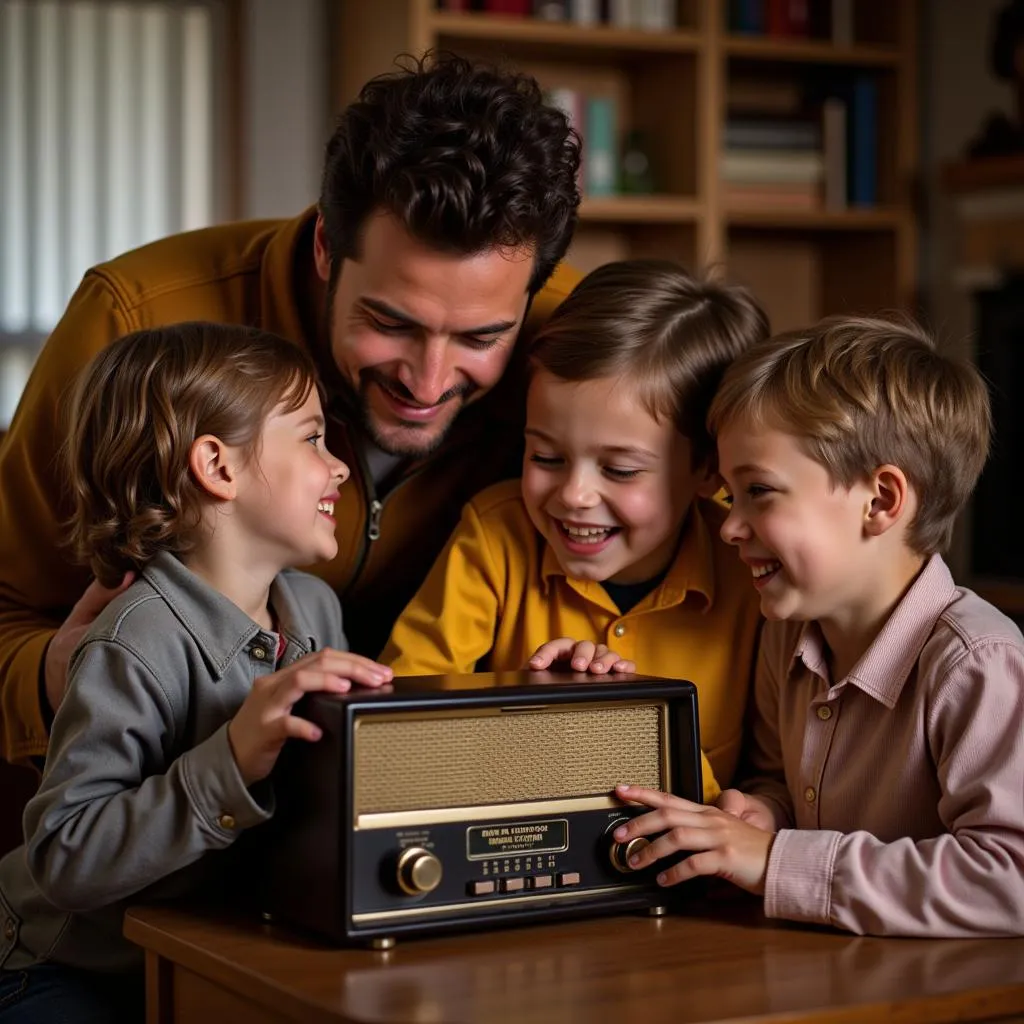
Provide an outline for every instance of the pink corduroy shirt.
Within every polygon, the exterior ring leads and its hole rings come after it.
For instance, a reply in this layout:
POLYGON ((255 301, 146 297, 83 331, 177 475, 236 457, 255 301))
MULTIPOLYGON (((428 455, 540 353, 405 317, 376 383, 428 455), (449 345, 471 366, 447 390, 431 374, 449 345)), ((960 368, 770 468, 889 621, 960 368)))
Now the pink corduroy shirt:
POLYGON ((941 557, 932 555, 869 649, 845 679, 831 683, 824 640, 816 623, 771 622, 763 630, 756 680, 756 713, 749 759, 752 771, 742 789, 769 800, 779 830, 769 856, 764 903, 766 916, 829 925, 864 934, 920 936, 991 936, 1024 934, 1024 639, 1013 622, 973 592, 957 587, 941 557))

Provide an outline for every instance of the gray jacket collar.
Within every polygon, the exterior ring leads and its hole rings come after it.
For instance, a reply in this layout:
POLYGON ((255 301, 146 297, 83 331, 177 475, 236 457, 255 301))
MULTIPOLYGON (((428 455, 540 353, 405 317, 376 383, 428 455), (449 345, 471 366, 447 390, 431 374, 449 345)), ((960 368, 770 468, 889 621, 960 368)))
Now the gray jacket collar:
MULTIPOLYGON (((264 630, 229 599, 187 568, 178 558, 167 552, 159 552, 142 572, 142 576, 163 599, 195 642, 215 677, 219 678, 241 651, 257 643, 272 651, 276 646, 276 636, 264 630)), ((270 601, 283 634, 307 653, 315 647, 314 635, 288 582, 287 571, 277 575, 271 585, 270 601)))

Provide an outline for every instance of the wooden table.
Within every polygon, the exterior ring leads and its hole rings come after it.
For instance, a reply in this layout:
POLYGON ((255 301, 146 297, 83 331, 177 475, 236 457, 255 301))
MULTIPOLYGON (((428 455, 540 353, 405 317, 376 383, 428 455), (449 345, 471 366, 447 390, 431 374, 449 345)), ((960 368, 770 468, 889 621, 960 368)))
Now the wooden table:
POLYGON ((754 901, 734 899, 665 918, 624 916, 402 942, 388 952, 329 949, 285 930, 239 917, 158 907, 132 909, 126 917, 125 934, 146 950, 148 1024, 217 1020, 221 1022, 461 1022, 546 1024, 583 1022, 734 1021, 923 1022, 1009 1019, 1024 1020, 1024 939, 916 940, 853 937, 826 930, 765 922, 754 901))

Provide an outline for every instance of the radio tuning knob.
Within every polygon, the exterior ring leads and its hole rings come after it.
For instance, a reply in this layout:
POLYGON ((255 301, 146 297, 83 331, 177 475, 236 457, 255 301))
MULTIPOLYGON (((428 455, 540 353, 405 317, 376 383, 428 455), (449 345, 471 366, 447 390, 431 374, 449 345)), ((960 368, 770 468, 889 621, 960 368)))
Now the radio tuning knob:
POLYGON ((428 893, 436 889, 442 878, 443 870, 441 862, 435 854, 421 847, 409 847, 400 854, 397 864, 397 880, 399 888, 406 894, 415 896, 428 893))
POLYGON ((636 837, 623 843, 615 842, 610 846, 610 859, 613 867, 619 872, 628 873, 634 870, 629 864, 630 858, 649 845, 649 840, 642 837, 636 837))

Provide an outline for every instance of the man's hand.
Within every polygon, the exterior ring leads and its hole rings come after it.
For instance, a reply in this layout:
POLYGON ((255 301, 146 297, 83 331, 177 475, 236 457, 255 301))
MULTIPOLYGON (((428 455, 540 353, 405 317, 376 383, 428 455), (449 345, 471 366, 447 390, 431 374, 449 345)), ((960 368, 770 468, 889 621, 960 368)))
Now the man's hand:
POLYGON ((290 714, 294 705, 305 693, 320 691, 334 693, 348 692, 353 682, 375 688, 390 682, 393 677, 392 670, 361 655, 326 648, 300 659, 281 670, 256 680, 251 691, 228 726, 228 739, 241 775, 247 787, 269 775, 287 739, 296 738, 312 742, 319 740, 322 731, 310 721, 290 714))
POLYGON ((68 664, 72 654, 85 633, 103 609, 133 582, 135 573, 127 572, 117 588, 107 588, 94 580, 73 607, 68 617, 53 636, 46 649, 44 660, 44 677, 46 696, 51 709, 55 713, 63 698, 67 685, 68 664))
POLYGON ((653 809, 616 829, 613 836, 617 842, 626 842, 635 837, 657 835, 650 844, 630 859, 630 866, 638 870, 679 851, 692 851, 689 857, 661 872, 657 878, 658 884, 668 886, 702 875, 721 877, 755 894, 763 894, 768 858, 775 833, 761 829, 718 807, 698 804, 659 791, 633 786, 616 786, 616 796, 625 801, 642 804, 653 809))
POLYGON ((527 668, 531 670, 543 670, 548 668, 554 663, 568 663, 574 671, 586 671, 594 674, 615 673, 632 673, 636 671, 635 663, 621 658, 604 644, 595 644, 590 641, 577 641, 571 638, 565 637, 544 643, 530 659, 527 668))

